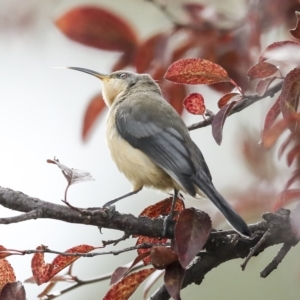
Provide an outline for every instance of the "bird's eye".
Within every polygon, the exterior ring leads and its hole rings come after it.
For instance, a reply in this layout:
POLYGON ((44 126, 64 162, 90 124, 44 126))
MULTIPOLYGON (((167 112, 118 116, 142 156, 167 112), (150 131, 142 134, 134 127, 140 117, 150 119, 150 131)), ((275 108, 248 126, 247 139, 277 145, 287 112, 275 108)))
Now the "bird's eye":
POLYGON ((121 75, 120 73, 120 79, 124 79, 128 76, 127 75, 126 73, 122 73, 121 75))

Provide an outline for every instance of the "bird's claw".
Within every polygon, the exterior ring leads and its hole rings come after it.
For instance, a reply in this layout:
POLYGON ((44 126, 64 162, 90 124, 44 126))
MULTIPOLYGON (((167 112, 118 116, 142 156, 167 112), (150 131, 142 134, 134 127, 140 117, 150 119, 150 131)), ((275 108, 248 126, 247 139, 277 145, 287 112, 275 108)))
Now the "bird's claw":
POLYGON ((162 236, 165 237, 167 235, 168 227, 170 223, 173 219, 173 213, 171 213, 166 216, 168 217, 165 217, 163 223, 163 227, 162 236))
POLYGON ((115 205, 108 206, 104 205, 103 208, 104 209, 105 209, 108 215, 108 219, 111 220, 115 214, 116 210, 116 209, 115 205))

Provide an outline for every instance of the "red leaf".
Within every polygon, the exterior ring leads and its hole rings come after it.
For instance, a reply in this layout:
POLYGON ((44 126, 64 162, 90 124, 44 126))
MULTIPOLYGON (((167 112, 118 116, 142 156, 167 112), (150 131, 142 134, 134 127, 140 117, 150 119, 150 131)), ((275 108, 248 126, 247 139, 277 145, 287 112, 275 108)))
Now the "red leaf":
POLYGON ((223 133, 223 128, 225 121, 231 110, 236 103, 236 101, 234 101, 222 107, 219 111, 214 117, 213 121, 212 122, 212 133, 215 140, 218 145, 220 145, 222 141, 223 133))
POLYGON ((294 140, 294 135, 291 133, 286 139, 280 146, 278 152, 278 158, 280 159, 288 145, 294 140))
POLYGON ((203 115, 205 112, 206 108, 204 103, 204 99, 202 95, 198 93, 193 93, 189 95, 183 100, 183 105, 187 110, 190 113, 196 115, 203 115))
POLYGON ((218 106, 220 109, 227 104, 230 100, 236 96, 239 96, 239 99, 236 100, 240 100, 242 96, 240 93, 232 92, 233 93, 228 93, 224 95, 220 98, 218 102, 218 106))
POLYGON ((297 10, 295 13, 297 19, 297 23, 295 28, 290 30, 291 35, 296 38, 299 39, 300 39, 300 26, 299 22, 300 18, 300 14, 297 10))
POLYGON ((1 259, 5 258, 14 254, 11 253, 9 252, 1 252, 0 256, 0 260, 1 259))
POLYGON ((11 252, 4 247, 5 246, 0 245, 0 259, 1 259, 5 258, 14 254, 15 253, 11 252))
POLYGON ((259 79, 269 77, 274 74, 278 71, 278 68, 272 64, 268 63, 263 61, 253 66, 248 70, 247 75, 248 76, 250 80, 259 79))
POLYGON ((273 105, 269 110, 266 115, 264 122, 263 135, 266 130, 267 130, 273 125, 280 112, 280 98, 277 98, 276 102, 273 105))
POLYGON ((2 290, 4 286, 8 283, 12 283, 16 281, 16 279, 13 268, 12 267, 8 261, 4 258, 2 259, 0 259, 0 290, 2 290))
POLYGON ((262 143, 265 148, 271 148, 275 143, 281 134, 290 126, 300 121, 300 114, 292 114, 287 118, 279 121, 270 128, 265 131, 262 137, 262 143))
POLYGON ((4 246, 0 245, 0 251, 6 251, 7 250, 4 246))
POLYGON ((265 148, 271 148, 275 143, 279 137, 283 132, 285 130, 290 126, 296 122, 300 122, 300 114, 291 114, 290 116, 277 122, 275 125, 265 131, 264 132, 262 138, 262 143, 265 148))
POLYGON ((291 165, 295 159, 300 153, 300 146, 299 144, 297 145, 289 151, 288 155, 287 156, 287 162, 288 166, 292 166, 291 165))
POLYGON ((171 264, 178 260, 178 255, 171 249, 164 246, 153 246, 150 251, 151 261, 153 265, 156 269, 164 269, 171 264))
POLYGON ((230 82, 230 78, 229 78, 227 73, 221 66, 204 59, 196 58, 191 58, 189 59, 182 59, 173 63, 168 69, 164 77, 168 80, 176 83, 185 84, 212 84, 220 82, 230 82))
MULTIPOLYGON (((173 197, 169 197, 169 198, 163 200, 159 202, 144 209, 140 215, 138 216, 145 216, 151 218, 157 218, 162 215, 168 215, 170 211, 173 197)), ((162 238, 152 238, 144 236, 139 236, 137 240, 136 245, 142 244, 143 243, 162 244, 167 242, 166 238, 160 239, 162 238)), ((176 216, 176 211, 177 213, 181 211, 185 208, 183 200, 179 198, 177 198, 174 210, 174 219, 178 218, 178 216, 176 216)), ((151 261, 151 257, 147 257, 143 259, 144 265, 148 265, 151 261)), ((139 249, 137 250, 138 254, 141 254, 149 251, 149 249, 139 249)))
MULTIPOLYGON (((41 284, 46 282, 50 279, 50 275, 52 270, 52 265, 50 264, 46 264, 44 260, 44 253, 35 253, 32 259, 31 263, 31 267, 34 279, 37 284, 37 285, 41 285, 41 284)), ((44 250, 46 246, 39 246, 38 245, 37 250, 44 250)))
MULTIPOLYGON (((282 113, 285 118, 291 114, 296 112, 298 108, 299 103, 300 89, 300 68, 296 68, 294 69, 288 73, 284 80, 280 96, 279 95, 280 100, 280 104, 282 113)), ((290 128, 292 131, 296 128, 290 128)))
POLYGON ((103 299, 104 300, 127 300, 131 296, 141 283, 155 271, 155 268, 151 268, 149 269, 144 269, 129 275, 115 285, 110 288, 110 289, 103 299))
MULTIPOLYGON (((144 243, 155 244, 162 244, 166 243, 168 239, 166 238, 154 238, 143 236, 139 236, 136 242, 136 245, 139 245, 144 243)), ((142 249, 138 249, 137 252, 140 256, 141 255, 145 253, 148 253, 148 257, 147 255, 143 260, 144 265, 148 265, 151 261, 151 257, 149 255, 149 249, 145 249, 141 248, 142 249)))
MULTIPOLYGON (((125 276, 125 274, 128 269, 128 267, 118 267, 112 274, 111 276, 110 285, 114 285, 116 283, 125 276)), ((149 249, 148 250, 149 252, 149 249)))
POLYGON ((1 291, 0 300, 26 300, 26 293, 24 287, 20 281, 16 282, 10 283, 7 283, 1 291))
POLYGON ((279 197, 277 197, 273 206, 273 210, 276 211, 281 208, 281 207, 289 204, 295 201, 300 199, 300 189, 288 189, 290 190, 286 190, 280 193, 279 197))
POLYGON ((85 111, 84 116, 82 131, 82 138, 85 142, 86 141, 92 127, 106 105, 101 95, 96 95, 96 96, 92 98, 87 107, 85 111))
POLYGON ((263 96, 268 89, 270 85, 276 78, 277 77, 270 77, 272 78, 268 78, 259 80, 255 89, 255 90, 258 95, 259 96, 263 96))
POLYGON ((293 56, 291 56, 291 53, 297 53, 300 49, 300 43, 295 41, 285 40, 286 41, 275 42, 269 45, 261 54, 258 61, 261 62, 270 59, 278 61, 291 60, 293 59, 293 56))
MULTIPOLYGON (((59 255, 53 260, 51 264, 45 263, 44 258, 44 253, 35 253, 32 259, 31 264, 32 271, 35 282, 39 285, 43 283, 47 282, 60 271, 81 257, 79 256, 67 256, 59 255)), ((67 250, 66 253, 86 253, 91 251, 96 248, 88 245, 79 245, 67 250)), ((48 247, 42 246, 38 246, 36 250, 44 250, 48 247)))
POLYGON ((292 174, 292 175, 287 182, 285 186, 285 190, 288 190, 293 183, 297 181, 300 177, 300 169, 296 169, 292 174))
POLYGON ((194 208, 190 208, 182 211, 179 216, 178 220, 175 226, 175 233, 174 233, 178 251, 179 260, 182 267, 185 268, 188 266, 197 254, 204 246, 211 231, 212 226, 211 221, 208 215, 202 211, 197 210, 194 208))
POLYGON ((111 277, 110 285, 113 285, 128 274, 134 266, 144 259, 150 255, 150 249, 142 249, 148 251, 139 255, 135 259, 129 267, 118 267, 114 272, 111 277))
POLYGON ((263 136, 265 135, 266 131, 268 131, 271 125, 273 124, 279 113, 279 108, 284 116, 284 118, 288 119, 287 122, 280 123, 276 128, 277 131, 279 129, 278 136, 274 135, 276 139, 272 141, 271 146, 273 144, 281 133, 287 126, 293 132, 298 130, 299 123, 296 117, 292 116, 293 113, 297 111, 299 102, 300 88, 300 69, 297 68, 288 73, 284 81, 281 92, 277 100, 266 116, 264 128, 263 132, 263 136))
POLYGON ((57 27, 69 38, 85 45, 95 47, 100 49, 126 52, 127 53, 134 52, 138 43, 136 34, 132 27, 125 21, 118 16, 106 10, 97 7, 89 6, 80 6, 82 7, 77 7, 71 10, 62 16, 55 22, 57 27))
MULTIPOLYGON (((141 212, 139 216, 145 216, 151 218, 157 218, 162 215, 168 215, 170 211, 173 197, 169 197, 153 205, 151 205, 146 208, 141 212)), ((177 198, 175 205, 174 212, 178 212, 183 210, 185 208, 183 200, 179 198, 177 198)))
POLYGON ((164 277, 164 283, 167 290, 171 297, 175 300, 179 300, 181 299, 180 294, 180 292, 185 273, 185 271, 179 263, 180 262, 174 262, 173 264, 169 265, 166 269, 166 271, 164 277))
POLYGON ((137 74, 138 73, 142 73, 146 72, 149 68, 155 57, 162 57, 162 53, 164 49, 163 45, 166 38, 166 35, 163 33, 159 33, 152 36, 146 40, 138 47, 135 59, 135 65, 137 74))
MULTIPOLYGON (((52 262, 52 266, 53 266, 51 274, 51 278, 63 269, 68 266, 75 261, 81 257, 79 256, 68 256, 58 255, 52 262)), ((83 244, 71 248, 65 251, 65 253, 87 253, 92 251, 96 249, 97 248, 89 245, 83 244)))

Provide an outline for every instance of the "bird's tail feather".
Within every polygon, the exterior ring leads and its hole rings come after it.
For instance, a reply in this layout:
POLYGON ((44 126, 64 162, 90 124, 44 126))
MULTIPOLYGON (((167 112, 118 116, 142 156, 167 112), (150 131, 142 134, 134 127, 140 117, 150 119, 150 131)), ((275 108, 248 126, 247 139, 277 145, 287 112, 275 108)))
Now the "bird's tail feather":
POLYGON ((199 175, 193 177, 194 183, 214 204, 220 211, 231 225, 236 230, 243 235, 250 237, 251 235, 250 231, 247 225, 240 215, 236 213, 230 205, 215 188, 212 183, 207 180, 202 180, 199 175))

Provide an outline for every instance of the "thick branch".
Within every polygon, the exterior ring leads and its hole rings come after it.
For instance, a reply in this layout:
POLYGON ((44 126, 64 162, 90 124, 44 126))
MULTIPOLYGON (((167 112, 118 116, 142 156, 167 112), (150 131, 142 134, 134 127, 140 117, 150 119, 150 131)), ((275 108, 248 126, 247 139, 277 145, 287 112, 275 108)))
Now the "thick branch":
MULTIPOLYGON (((233 236, 231 231, 225 232, 212 232, 205 247, 205 252, 200 252, 199 257, 193 265, 186 270, 186 275, 183 284, 183 288, 192 283, 200 284, 206 273, 221 264, 232 259, 247 257, 253 247, 251 255, 256 256, 265 249, 273 245, 281 243, 285 245, 274 260, 265 271, 266 276, 277 267, 288 251, 293 246, 298 242, 295 238, 290 226, 289 210, 281 209, 277 214, 267 213, 263 215, 264 221, 249 226, 252 233, 252 238, 248 239, 235 235, 233 236)), ((21 222, 30 219, 46 218, 59 220, 72 223, 85 224, 119 230, 131 235, 140 235, 152 237, 161 237, 163 229, 163 219, 151 219, 143 217, 138 218, 129 214, 121 214, 115 211, 112 216, 110 210, 98 208, 87 209, 85 214, 66 206, 46 202, 6 188, 0 188, 0 205, 26 214, 10 218, 0 218, 0 224, 7 224, 17 222, 21 222)), ((169 299, 169 295, 163 285, 151 298, 153 300, 160 300, 169 299)), ((168 228, 167 237, 174 238, 174 222, 168 228)))
MULTIPOLYGON (((248 256, 249 251, 257 245, 265 234, 266 230, 270 232, 267 238, 259 247, 253 255, 256 256, 267 248, 273 245, 283 243, 290 246, 282 247, 285 249, 280 251, 278 255, 277 255, 279 262, 281 261, 286 253, 286 250, 298 243, 294 235, 291 230, 290 224, 289 211, 281 208, 276 214, 267 213, 262 217, 267 221, 253 225, 249 225, 253 236, 252 239, 247 239, 239 238, 234 242, 227 236, 218 239, 210 238, 206 245, 206 252, 201 252, 199 258, 190 268, 186 270, 186 274, 182 288, 184 288, 192 283, 201 284, 206 274, 214 268, 227 261, 238 258, 244 258, 248 256), (281 253, 285 253, 282 256, 281 253)), ((153 300, 162 300, 171 299, 164 285, 158 289, 150 299, 153 300)))
MULTIPOLYGON (((121 214, 116 211, 111 216, 111 211, 108 209, 96 208, 98 209, 86 209, 87 213, 81 213, 65 205, 60 205, 44 201, 7 188, 0 187, 0 205, 13 210, 26 213, 21 215, 9 218, 0 218, 0 224, 7 224, 25 221, 31 219, 54 219, 71 223, 83 224, 112 229, 119 230, 131 235, 142 235, 152 237, 162 237, 163 219, 151 219, 144 217, 136 217, 130 214, 121 214), (91 214, 87 214, 90 210, 91 214)), ((174 223, 170 223, 166 236, 172 239, 174 231, 174 223)))

